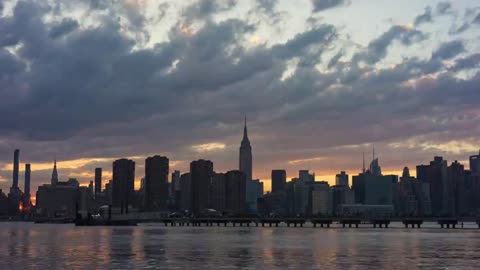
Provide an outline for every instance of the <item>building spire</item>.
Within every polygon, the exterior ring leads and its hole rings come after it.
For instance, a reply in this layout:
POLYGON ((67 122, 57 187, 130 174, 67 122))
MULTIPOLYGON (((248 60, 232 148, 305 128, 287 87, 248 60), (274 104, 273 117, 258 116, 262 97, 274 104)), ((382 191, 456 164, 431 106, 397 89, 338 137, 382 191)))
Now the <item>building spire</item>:
POLYGON ((247 118, 245 114, 244 131, 244 139, 248 139, 247 124, 247 118))
POLYGON ((373 148, 372 153, 373 151, 372 155, 373 157, 372 161, 375 160, 375 147, 373 143, 373 148))
POLYGON ((52 173, 51 183, 52 185, 56 185, 58 182, 58 177, 57 166, 56 157, 54 160, 54 167, 52 173))
POLYGON ((363 166, 362 171, 364 174, 366 170, 365 169, 365 152, 363 152, 363 166))

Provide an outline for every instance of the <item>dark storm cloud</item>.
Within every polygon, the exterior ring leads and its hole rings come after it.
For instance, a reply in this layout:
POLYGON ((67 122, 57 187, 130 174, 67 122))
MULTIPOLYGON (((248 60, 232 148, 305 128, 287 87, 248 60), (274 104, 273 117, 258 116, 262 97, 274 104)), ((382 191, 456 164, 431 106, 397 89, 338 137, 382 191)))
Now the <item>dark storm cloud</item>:
POLYGON ((58 24, 53 26, 50 31, 49 36, 50 38, 54 39, 60 37, 73 31, 79 26, 77 21, 72 19, 64 19, 58 24))
POLYGON ((314 12, 317 12, 332 8, 343 5, 346 5, 350 3, 350 1, 346 0, 312 0, 312 3, 314 8, 314 12))
POLYGON ((455 41, 448 42, 440 45, 440 46, 437 50, 433 52, 432 57, 432 58, 443 59, 441 60, 449 59, 453 58, 459 54, 465 51, 465 48, 462 41, 458 40, 453 40, 455 41))
POLYGON ((458 59, 455 63, 453 70, 457 71, 460 70, 478 68, 480 68, 480 53, 476 53, 468 56, 467 57, 458 59))
POLYGON ((417 26, 418 26, 425 23, 429 23, 433 21, 432 12, 431 7, 427 7, 426 9, 425 7, 425 12, 422 14, 417 16, 414 21, 414 25, 417 26))

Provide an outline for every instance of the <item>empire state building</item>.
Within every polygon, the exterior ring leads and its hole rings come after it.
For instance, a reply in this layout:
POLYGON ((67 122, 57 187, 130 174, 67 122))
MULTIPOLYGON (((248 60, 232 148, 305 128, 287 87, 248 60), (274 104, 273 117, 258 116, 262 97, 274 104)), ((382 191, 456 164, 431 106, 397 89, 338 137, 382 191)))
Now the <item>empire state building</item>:
POLYGON ((246 118, 245 117, 245 122, 243 138, 241 142, 239 160, 239 170, 245 173, 247 182, 252 180, 252 154, 250 142, 248 138, 246 118))

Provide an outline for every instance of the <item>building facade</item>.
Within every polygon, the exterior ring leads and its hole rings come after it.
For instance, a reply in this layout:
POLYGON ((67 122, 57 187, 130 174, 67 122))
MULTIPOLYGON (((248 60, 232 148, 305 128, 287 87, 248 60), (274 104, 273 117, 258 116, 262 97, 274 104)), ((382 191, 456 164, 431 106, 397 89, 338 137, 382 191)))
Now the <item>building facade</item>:
POLYGON ((147 158, 145 162, 145 202, 144 206, 146 211, 163 211, 167 210, 167 203, 169 198, 168 193, 169 158, 157 155, 152 157, 147 158))
POLYGON ((123 210, 128 212, 128 206, 133 204, 134 198, 134 190, 135 168, 135 162, 132 160, 124 159, 120 159, 113 162, 113 169, 112 192, 112 203, 113 207, 119 207, 123 210))
POLYGON ((95 184, 95 196, 96 196, 102 193, 102 168, 95 168, 95 180, 94 178, 95 184))
POLYGON ((272 193, 280 191, 284 191, 287 177, 286 175, 286 171, 284 170, 272 170, 271 175, 271 189, 272 193))
POLYGON ((204 209, 208 209, 210 200, 210 186, 212 179, 214 175, 213 167, 213 163, 208 160, 197 160, 190 163, 191 185, 191 210, 194 215, 200 215, 204 209))

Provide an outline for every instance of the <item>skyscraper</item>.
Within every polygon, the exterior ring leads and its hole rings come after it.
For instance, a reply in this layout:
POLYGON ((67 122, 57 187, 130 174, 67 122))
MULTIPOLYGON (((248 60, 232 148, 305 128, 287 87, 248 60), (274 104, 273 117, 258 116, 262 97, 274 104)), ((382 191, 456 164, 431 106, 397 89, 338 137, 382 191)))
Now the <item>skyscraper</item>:
POLYGON ((421 165, 417 166, 417 179, 420 181, 425 182, 430 184, 430 189, 431 209, 433 215, 438 216, 447 214, 448 210, 448 184, 447 161, 440 157, 436 156, 432 162, 428 165, 421 165))
POLYGON ((286 171, 284 170, 272 170, 271 176, 272 186, 272 193, 274 192, 283 191, 285 190, 286 178, 286 171))
POLYGON ((56 159, 54 161, 54 167, 52 172, 51 183, 52 186, 58 184, 58 174, 57 170, 56 159))
POLYGON ((235 170, 226 172, 226 210, 230 212, 235 215, 245 214, 246 202, 246 176, 243 172, 235 170))
POLYGON ((162 211, 167 210, 168 192, 169 159, 167 157, 157 156, 159 155, 147 158, 145 162, 145 207, 147 211, 162 211))
POLYGON ((352 189, 354 193, 356 203, 370 205, 391 205, 393 201, 392 187, 398 182, 398 177, 394 175, 387 175, 385 176, 381 174, 381 169, 379 165, 378 158, 374 158, 370 165, 370 169, 364 173, 361 173, 357 176, 353 176, 352 183, 352 189))
POLYGON ((247 181, 252 180, 252 150, 250 142, 248 137, 247 130, 247 126, 246 117, 245 119, 245 123, 243 137, 240 148, 239 165, 239 170, 245 173, 247 181))
POLYGON ((305 183, 313 183, 315 180, 315 173, 310 174, 309 170, 299 170, 299 180, 305 183))
POLYGON ((215 173, 212 179, 212 180, 210 188, 210 207, 216 210, 221 212, 225 211, 226 203, 227 190, 226 183, 226 174, 222 173, 215 173))
POLYGON ((102 190, 102 168, 95 168, 95 195, 101 194, 102 190))
POLYGON ((191 211, 192 204, 191 202, 192 198, 191 185, 191 174, 189 173, 185 173, 181 175, 180 180, 180 199, 179 209, 183 211, 191 211))
POLYGON ((394 185, 394 204, 396 213, 401 216, 426 216, 431 215, 430 190, 430 185, 426 182, 419 181, 415 178, 410 176, 409 170, 408 166, 403 169, 403 174, 398 183, 394 185))
POLYGON ((469 157, 469 159, 470 171, 474 174, 480 174, 480 150, 478 155, 473 155, 469 157))
POLYGON ((171 174, 171 181, 170 192, 170 196, 172 197, 175 204, 175 209, 180 209, 180 199, 181 181, 180 183, 181 176, 180 171, 176 170, 171 174))
POLYGON ((259 196, 258 192, 258 188, 256 184, 252 180, 252 150, 250 142, 248 137, 246 117, 245 116, 245 121, 243 137, 240 148, 239 155, 239 170, 245 174, 246 178, 246 200, 248 207, 248 212, 255 213, 257 210, 257 200, 259 196))
POLYGON ((331 215, 333 208, 333 196, 332 191, 328 183, 323 181, 321 182, 315 182, 312 186, 311 197, 312 195, 311 202, 311 210, 313 215, 331 215))
POLYGON ((344 172, 346 171, 341 171, 341 173, 336 175, 336 185, 341 186, 349 186, 349 175, 344 172))
POLYGON ((128 213, 128 205, 133 203, 134 199, 134 189, 135 167, 135 162, 131 160, 125 159, 120 159, 113 162, 113 177, 112 186, 113 184, 112 193, 112 205, 115 207, 119 207, 122 209, 127 209, 128 213))
POLYGON ((8 211, 10 215, 17 215, 19 212, 19 206, 21 202, 22 193, 19 188, 18 186, 19 164, 19 151, 17 148, 14 152, 13 171, 13 179, 9 194, 8 195, 8 211))
POLYGON ((26 164, 25 167, 25 177, 24 196, 24 206, 30 206, 30 201, 31 197, 30 192, 30 186, 31 170, 31 166, 30 164, 26 164))
POLYGON ((194 215, 199 215, 203 210, 208 208, 210 200, 209 196, 210 190, 210 185, 214 174, 213 169, 213 165, 212 161, 200 159, 202 160, 192 161, 190 165, 191 189, 191 210, 194 215))
POLYGON ((12 187, 18 187, 19 169, 19 149, 17 149, 14 151, 14 155, 13 172, 13 180, 12 187))
POLYGON ((465 173, 464 166, 456 160, 447 169, 448 178, 447 183, 448 197, 447 206, 448 204, 448 209, 447 213, 451 216, 457 215, 468 215, 467 207, 466 184, 465 173))

